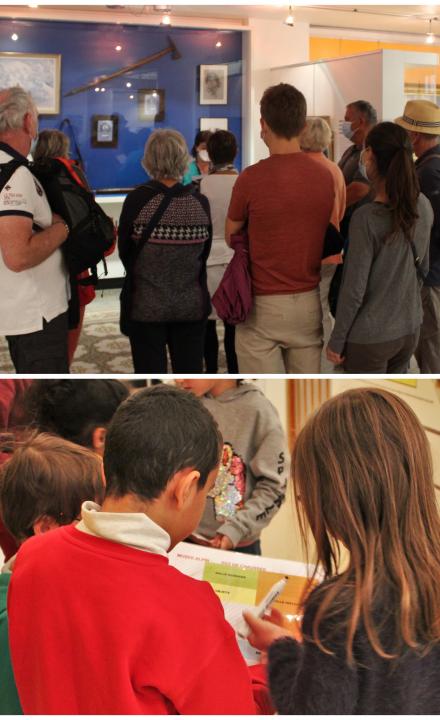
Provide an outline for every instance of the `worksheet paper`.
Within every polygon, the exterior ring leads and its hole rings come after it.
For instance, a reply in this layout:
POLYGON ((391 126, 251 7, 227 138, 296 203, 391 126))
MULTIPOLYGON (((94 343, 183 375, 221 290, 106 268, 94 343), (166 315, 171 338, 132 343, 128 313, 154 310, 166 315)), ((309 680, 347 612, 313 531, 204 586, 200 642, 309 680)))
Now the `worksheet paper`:
MULTIPOLYGON (((313 568, 303 563, 286 560, 269 558, 241 553, 215 549, 195 544, 181 542, 169 554, 170 564, 191 577, 209 582, 223 604, 226 619, 235 630, 242 617, 242 611, 257 606, 276 582, 287 575, 288 579, 285 588, 272 606, 280 610, 290 623, 298 613, 300 599, 308 577, 312 576, 313 568)), ((259 654, 247 641, 237 635, 237 641, 247 662, 251 664, 259 661, 259 654)))

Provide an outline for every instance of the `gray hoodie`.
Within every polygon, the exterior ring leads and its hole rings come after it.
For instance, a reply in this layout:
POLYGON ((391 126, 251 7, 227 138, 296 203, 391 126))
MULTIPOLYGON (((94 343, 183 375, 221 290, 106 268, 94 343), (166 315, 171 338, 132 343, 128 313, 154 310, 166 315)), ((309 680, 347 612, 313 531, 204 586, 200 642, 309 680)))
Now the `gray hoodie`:
POLYGON ((289 456, 286 439, 276 409, 255 384, 244 384, 225 392, 215 398, 209 395, 202 398, 203 403, 215 418, 223 435, 224 443, 223 459, 214 489, 210 492, 202 519, 197 532, 208 538, 214 537, 217 532, 228 536, 235 546, 249 544, 258 539, 263 528, 269 523, 284 501, 289 467, 289 456))

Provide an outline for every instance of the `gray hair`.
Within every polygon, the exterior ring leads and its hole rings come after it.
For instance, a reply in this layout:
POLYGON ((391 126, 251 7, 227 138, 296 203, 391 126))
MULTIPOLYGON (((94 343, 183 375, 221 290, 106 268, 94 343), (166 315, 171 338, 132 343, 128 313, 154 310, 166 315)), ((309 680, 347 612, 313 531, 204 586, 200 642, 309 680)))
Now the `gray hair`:
POLYGON ((322 117, 315 117, 313 118, 307 118, 305 127, 300 136, 300 145, 302 150, 312 152, 320 152, 329 147, 332 136, 332 131, 328 123, 322 117))
POLYGON ((13 87, 0 89, 0 134, 13 130, 21 129, 23 125, 24 117, 27 113, 31 113, 37 118, 38 112, 31 95, 18 85, 13 87))
POLYGON ((367 101, 362 100, 358 100, 352 102, 347 105, 347 108, 354 108, 359 114, 363 116, 366 121, 368 125, 372 126, 377 124, 377 113, 374 107, 367 101))
POLYGON ((182 134, 177 131, 168 129, 160 129, 152 132, 145 146, 144 155, 142 162, 143 167, 153 179, 173 179, 180 180, 185 173, 191 160, 188 150, 186 142, 182 134))

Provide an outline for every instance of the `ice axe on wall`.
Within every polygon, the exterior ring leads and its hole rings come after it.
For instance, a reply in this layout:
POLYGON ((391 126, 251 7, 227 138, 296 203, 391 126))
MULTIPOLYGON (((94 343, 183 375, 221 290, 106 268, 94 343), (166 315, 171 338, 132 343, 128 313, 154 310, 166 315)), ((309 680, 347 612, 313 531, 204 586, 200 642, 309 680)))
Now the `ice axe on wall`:
POLYGON ((150 63, 161 58, 170 53, 173 60, 177 60, 182 57, 171 38, 168 35, 168 47, 151 55, 141 59, 132 64, 110 74, 101 76, 91 82, 67 92, 64 97, 72 96, 80 93, 97 86, 110 80, 125 74, 137 68, 150 63))

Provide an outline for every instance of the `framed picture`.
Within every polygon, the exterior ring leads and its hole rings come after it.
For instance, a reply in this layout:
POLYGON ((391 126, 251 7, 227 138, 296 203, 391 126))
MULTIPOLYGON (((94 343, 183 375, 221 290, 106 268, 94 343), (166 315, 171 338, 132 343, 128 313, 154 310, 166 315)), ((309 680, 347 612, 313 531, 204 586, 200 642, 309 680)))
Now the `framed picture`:
POLYGON ((165 90, 159 89, 141 89, 137 91, 138 109, 138 116, 139 120, 145 120, 151 122, 162 122, 165 118, 165 90))
POLYGON ((200 118, 200 131, 209 131, 214 132, 217 130, 228 130, 228 118, 200 118))
POLYGON ((0 87, 4 88, 19 85, 31 94, 40 114, 57 115, 60 111, 61 54, 41 54, 6 52, 0 52, 0 87))
POLYGON ((227 104, 227 92, 228 70, 228 64, 221 65, 200 65, 200 104, 204 105, 227 104))
POLYGON ((112 115, 96 115, 92 116, 91 146, 94 148, 113 148, 117 147, 118 137, 118 116, 114 114, 112 115))

